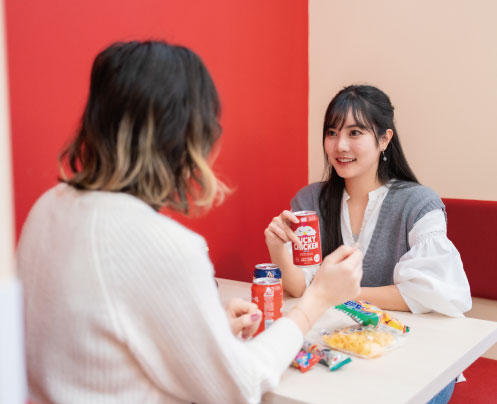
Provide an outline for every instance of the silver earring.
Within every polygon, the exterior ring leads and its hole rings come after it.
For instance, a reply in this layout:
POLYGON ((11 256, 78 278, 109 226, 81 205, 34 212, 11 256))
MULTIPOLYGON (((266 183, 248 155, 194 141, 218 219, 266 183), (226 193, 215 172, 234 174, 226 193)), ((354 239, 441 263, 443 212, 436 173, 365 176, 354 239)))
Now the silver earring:
POLYGON ((382 152, 383 156, 383 161, 386 162, 387 160, 387 158, 385 154, 385 153, 384 149, 382 152))

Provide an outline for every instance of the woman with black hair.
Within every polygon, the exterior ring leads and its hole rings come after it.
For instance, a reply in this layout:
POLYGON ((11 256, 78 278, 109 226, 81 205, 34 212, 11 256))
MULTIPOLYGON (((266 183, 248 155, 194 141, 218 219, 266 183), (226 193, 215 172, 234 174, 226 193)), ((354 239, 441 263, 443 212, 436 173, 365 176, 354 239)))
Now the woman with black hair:
MULTIPOLYGON (((313 183, 300 190, 291 202, 292 211, 317 210, 320 222, 323 257, 341 245, 357 245, 364 255, 363 270, 359 300, 366 300, 384 309, 408 311, 419 313, 434 311, 450 316, 460 316, 471 307, 470 289, 459 254, 446 235, 446 216, 444 204, 434 191, 420 184, 408 164, 403 152, 394 122, 394 109, 388 96, 377 88, 366 85, 351 85, 340 91, 331 101, 326 111, 323 130, 323 145, 327 163, 327 179, 323 182, 313 183)), ((273 262, 281 267, 284 288, 293 296, 300 296, 311 283, 316 269, 303 269, 293 265, 286 243, 297 239, 288 224, 299 221, 291 211, 284 211, 274 218, 265 231, 266 241, 273 262)))
MULTIPOLYGON (((435 311, 450 316, 460 316, 471 308, 472 303, 469 286, 458 251, 447 237, 445 205, 434 191, 419 184, 404 155, 394 122, 394 109, 388 96, 377 88, 366 85, 351 85, 340 91, 331 101, 326 111, 323 130, 323 145, 328 167, 326 181, 311 184, 300 190, 291 202, 292 211, 286 210, 273 219, 265 231, 266 242, 273 262, 281 266, 283 287, 293 296, 301 296, 312 283, 314 275, 320 272, 315 268, 304 269, 294 266, 286 243, 299 240, 289 227, 290 222, 299 223, 293 212, 302 210, 315 210, 319 217, 323 257, 343 245, 350 246, 357 245, 364 255, 361 290, 357 299, 367 301, 384 309, 421 313, 435 311)), ((451 397, 455 381, 453 381, 430 400, 429 404, 446 404, 451 397)))
POLYGON ((46 192, 34 205, 24 225, 17 252, 17 263, 25 294, 26 342, 30 396, 34 403, 99 403, 103 404, 172 403, 259 403, 263 393, 273 388, 302 345, 304 335, 327 308, 358 295, 362 256, 355 248, 343 247, 326 257, 321 269, 297 306, 266 331, 246 342, 259 326, 261 314, 256 305, 239 299, 230 302, 225 310, 221 304, 205 239, 158 211, 163 207, 184 213, 207 208, 222 198, 223 188, 209 165, 211 151, 220 134, 218 95, 211 77, 199 57, 189 49, 157 41, 115 43, 97 55, 92 68, 89 97, 78 134, 62 155, 62 167, 70 168, 71 176, 63 174, 59 184, 46 192))

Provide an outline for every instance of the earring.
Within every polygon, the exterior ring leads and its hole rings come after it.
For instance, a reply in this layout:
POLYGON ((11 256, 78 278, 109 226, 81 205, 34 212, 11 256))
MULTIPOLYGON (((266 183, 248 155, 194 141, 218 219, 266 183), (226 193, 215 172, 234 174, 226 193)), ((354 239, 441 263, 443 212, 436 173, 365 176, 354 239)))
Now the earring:
POLYGON ((387 160, 387 156, 386 158, 385 152, 386 151, 382 150, 383 157, 383 161, 386 162, 387 160))

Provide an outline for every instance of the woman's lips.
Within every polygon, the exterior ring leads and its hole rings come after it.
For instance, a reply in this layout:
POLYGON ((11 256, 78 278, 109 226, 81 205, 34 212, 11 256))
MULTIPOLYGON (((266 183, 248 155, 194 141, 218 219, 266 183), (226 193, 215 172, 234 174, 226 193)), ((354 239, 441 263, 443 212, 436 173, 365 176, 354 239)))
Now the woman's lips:
POLYGON ((355 162, 356 160, 355 158, 351 158, 339 157, 341 158, 336 158, 337 163, 341 165, 346 165, 355 162))

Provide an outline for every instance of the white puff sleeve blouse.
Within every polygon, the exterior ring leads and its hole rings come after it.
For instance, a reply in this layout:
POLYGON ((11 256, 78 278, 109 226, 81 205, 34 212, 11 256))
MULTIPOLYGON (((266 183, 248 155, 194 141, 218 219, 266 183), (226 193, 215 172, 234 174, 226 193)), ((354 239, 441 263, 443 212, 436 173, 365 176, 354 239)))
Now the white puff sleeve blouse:
POLYGON ((416 223, 408 235, 410 250, 403 255, 394 269, 394 281, 407 304, 413 313, 422 313, 434 311, 450 316, 457 317, 471 309, 472 303, 469 285, 459 253, 451 241, 447 238, 445 217, 443 211, 438 209, 427 214, 416 223))

